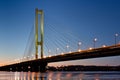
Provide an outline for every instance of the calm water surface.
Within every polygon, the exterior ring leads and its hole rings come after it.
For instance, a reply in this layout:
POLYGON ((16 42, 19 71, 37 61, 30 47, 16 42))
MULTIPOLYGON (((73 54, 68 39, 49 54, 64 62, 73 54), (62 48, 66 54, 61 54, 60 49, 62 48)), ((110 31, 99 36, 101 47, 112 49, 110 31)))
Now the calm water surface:
POLYGON ((48 72, 44 73, 34 72, 0 72, 0 80, 120 80, 120 72, 116 72, 118 71, 114 72, 113 71, 111 72, 102 72, 98 71, 100 72, 48 72))

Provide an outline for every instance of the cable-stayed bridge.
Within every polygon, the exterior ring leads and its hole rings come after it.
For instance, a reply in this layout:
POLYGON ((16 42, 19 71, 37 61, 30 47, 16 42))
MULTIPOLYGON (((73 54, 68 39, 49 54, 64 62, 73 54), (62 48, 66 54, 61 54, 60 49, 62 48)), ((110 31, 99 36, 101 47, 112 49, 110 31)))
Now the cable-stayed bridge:
POLYGON ((75 38, 71 33, 66 33, 70 35, 68 36, 64 36, 66 35, 62 32, 56 30, 53 26, 54 25, 47 25, 50 26, 45 29, 48 29, 44 37, 44 12, 41 10, 36 9, 35 22, 35 26, 32 27, 29 38, 28 37, 28 42, 25 50, 23 58, 19 59, 17 62, 8 64, 0 67, 0 70, 9 71, 45 71, 46 69, 47 64, 52 62, 65 61, 81 59, 96 58, 102 57, 115 56, 119 56, 120 54, 120 44, 117 44, 117 40, 118 34, 115 34, 115 44, 110 46, 103 45, 102 47, 96 47, 97 38, 94 38, 93 41, 93 46, 86 50, 82 50, 81 48, 82 42, 75 38), (53 37, 49 37, 49 33, 51 30, 53 37), (73 44, 71 43, 77 43, 77 46, 76 46, 73 44), (59 36, 57 36, 57 34, 62 34, 59 36), (52 38, 55 38, 53 41, 52 38), (40 21, 40 25, 39 23, 40 21))

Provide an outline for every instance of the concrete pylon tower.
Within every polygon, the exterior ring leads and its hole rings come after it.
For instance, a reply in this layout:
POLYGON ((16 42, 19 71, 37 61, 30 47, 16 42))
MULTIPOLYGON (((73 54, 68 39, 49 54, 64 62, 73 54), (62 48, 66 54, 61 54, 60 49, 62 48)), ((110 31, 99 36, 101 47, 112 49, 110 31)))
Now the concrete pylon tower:
POLYGON ((40 48, 41 54, 40 53, 41 57, 42 58, 43 58, 44 48, 43 50, 44 37, 44 14, 43 10, 38 10, 36 7, 35 13, 35 17, 36 15, 35 20, 35 44, 36 48, 35 59, 38 59, 38 46, 41 46, 41 50, 40 48), (39 41, 38 39, 39 35, 38 37, 38 32, 39 26, 40 28, 40 36, 41 40, 39 41), (38 23, 39 19, 38 17, 39 17, 38 15, 40 15, 40 25, 41 26, 38 25, 39 21, 38 23))

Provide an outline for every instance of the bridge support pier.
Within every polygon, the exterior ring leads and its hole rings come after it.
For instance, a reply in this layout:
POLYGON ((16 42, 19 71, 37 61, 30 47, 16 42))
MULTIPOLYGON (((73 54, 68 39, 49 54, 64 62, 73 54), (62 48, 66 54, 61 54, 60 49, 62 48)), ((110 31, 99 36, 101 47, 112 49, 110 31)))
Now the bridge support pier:
POLYGON ((37 64, 32 64, 30 67, 30 71, 35 72, 45 72, 46 70, 47 62, 39 62, 38 64, 36 63, 37 64))
POLYGON ((44 64, 41 64, 39 68, 40 72, 45 72, 46 70, 47 63, 42 63, 44 64))

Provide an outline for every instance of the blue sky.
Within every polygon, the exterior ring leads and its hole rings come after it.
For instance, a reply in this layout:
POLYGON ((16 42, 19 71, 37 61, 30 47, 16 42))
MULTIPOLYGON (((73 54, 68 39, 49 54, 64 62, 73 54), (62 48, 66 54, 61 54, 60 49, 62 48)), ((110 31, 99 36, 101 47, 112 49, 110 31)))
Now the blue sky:
MULTIPOLYGON (((98 39, 96 46, 99 47, 104 44, 106 45, 110 45, 114 44, 114 34, 116 33, 120 34, 120 1, 118 0, 0 0, 0 63, 6 63, 15 59, 18 58, 22 57, 24 55, 24 51, 27 43, 28 38, 31 28, 34 24, 35 14, 35 8, 42 9, 44 10, 45 16, 45 34, 50 38, 47 38, 49 42, 54 43, 54 37, 52 31, 48 30, 51 24, 58 32, 66 33, 70 32, 70 33, 75 36, 69 41, 75 40, 73 39, 76 38, 82 42, 82 44, 81 48, 83 49, 87 49, 92 46, 93 46, 93 38, 97 37, 98 39)), ((64 63, 67 64, 76 64, 93 65, 91 64, 98 65, 105 65, 109 64, 110 65, 119 65, 120 58, 119 56, 117 57, 104 58, 85 60, 81 60, 69 62, 64 63)), ((117 39, 119 43, 120 40, 120 36, 117 39)), ((76 41, 76 45, 77 43, 79 41, 76 41)), ((62 36, 60 35, 55 35, 58 36, 62 36)))

